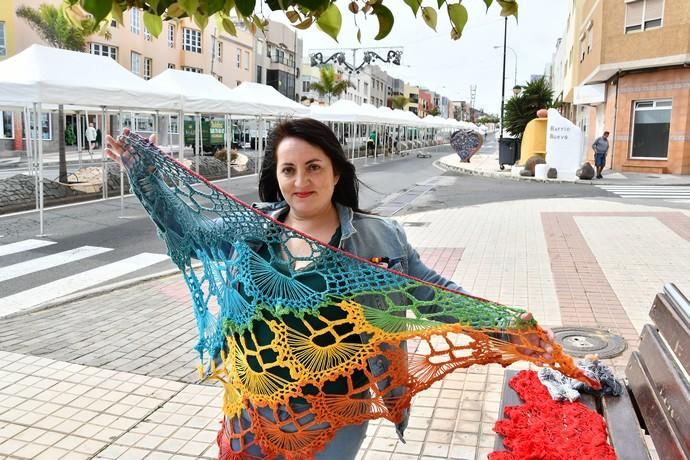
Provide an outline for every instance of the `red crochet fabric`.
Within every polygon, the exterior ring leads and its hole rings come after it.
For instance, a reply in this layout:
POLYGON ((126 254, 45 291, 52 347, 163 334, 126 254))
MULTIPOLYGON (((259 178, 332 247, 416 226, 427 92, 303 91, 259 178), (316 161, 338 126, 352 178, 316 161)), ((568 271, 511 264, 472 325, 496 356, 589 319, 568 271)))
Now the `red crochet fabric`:
POLYGON ((617 458, 613 449, 608 443, 606 427, 603 417, 578 401, 572 402, 554 401, 534 371, 520 371, 509 383, 525 403, 521 405, 505 408, 505 419, 497 421, 493 430, 504 437, 504 444, 510 451, 500 452, 493 452, 488 456, 489 460, 588 460, 613 460, 617 458))

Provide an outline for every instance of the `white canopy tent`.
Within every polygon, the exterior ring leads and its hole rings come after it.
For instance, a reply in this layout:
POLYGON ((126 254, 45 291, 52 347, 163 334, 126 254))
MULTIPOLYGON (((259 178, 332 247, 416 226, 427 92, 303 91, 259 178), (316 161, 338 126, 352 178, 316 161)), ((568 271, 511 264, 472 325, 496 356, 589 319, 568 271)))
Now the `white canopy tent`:
MULTIPOLYGON (((90 54, 47 47, 39 45, 33 45, 20 53, 0 62, 0 106, 25 107, 25 122, 28 126, 28 111, 30 107, 35 121, 40 119, 44 104, 62 104, 100 107, 105 122, 105 107, 116 110, 141 108, 176 111, 181 108, 181 101, 177 95, 161 91, 147 86, 144 80, 136 76, 109 57, 98 56, 90 54)), ((30 140, 32 130, 27 130, 27 145, 36 149, 38 157, 38 199, 40 234, 44 235, 42 158, 43 150, 42 139, 37 130, 33 130, 37 137, 34 141, 30 140)), ((104 197, 107 196, 107 175, 104 158, 104 176, 103 183, 104 197)))

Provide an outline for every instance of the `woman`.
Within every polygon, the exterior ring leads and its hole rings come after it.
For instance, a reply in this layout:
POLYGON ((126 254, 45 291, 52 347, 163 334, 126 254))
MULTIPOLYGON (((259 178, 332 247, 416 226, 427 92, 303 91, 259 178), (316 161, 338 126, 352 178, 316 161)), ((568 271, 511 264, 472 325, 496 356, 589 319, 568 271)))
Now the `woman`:
MULTIPOLYGON (((312 315, 263 309, 260 315, 265 322, 253 321, 242 333, 228 332, 228 343, 219 354, 224 362, 226 354, 234 354, 233 364, 255 377, 238 383, 251 389, 256 398, 248 398, 226 380, 226 414, 218 439, 221 458, 281 458, 354 459, 366 434, 367 420, 394 412, 397 430, 401 438, 406 424, 410 397, 405 386, 407 358, 405 341, 379 346, 377 353, 358 358, 360 366, 340 372, 338 366, 329 367, 326 361, 340 359, 340 364, 355 358, 348 356, 323 355, 317 365, 310 351, 305 365, 322 373, 335 369, 334 375, 318 384, 301 385, 278 405, 265 403, 277 393, 301 380, 299 375, 271 355, 277 334, 284 329, 292 331, 287 340, 291 353, 298 354, 301 339, 308 339, 324 350, 334 347, 343 354, 356 354, 371 341, 371 334, 358 332, 347 322, 348 308, 347 303, 330 301, 312 315), (346 424, 340 411, 348 412, 357 423, 346 424), (240 405, 240 411, 227 409, 240 405), (252 360, 242 360, 249 354, 252 360)), ((359 208, 357 179, 354 165, 348 161, 334 133, 325 124, 309 119, 283 121, 271 132, 259 182, 259 194, 264 203, 256 204, 256 208, 298 232, 362 258, 447 289, 461 291, 461 287, 426 267, 408 241, 401 225, 395 221, 369 214, 359 208)), ((311 241, 298 235, 279 242, 239 244, 228 250, 232 257, 241 258, 246 252, 257 270, 271 269, 298 280, 307 292, 324 292, 326 283, 323 274, 335 270, 332 259, 322 256, 311 241)), ((173 228, 177 234, 185 233, 179 213, 164 215, 156 212, 156 199, 146 192, 156 185, 149 184, 146 178, 132 177, 146 184, 139 195, 161 230, 173 228)), ((134 158, 109 136, 107 155, 131 168, 134 158)), ((384 310, 386 298, 370 293, 356 297, 355 301, 373 314, 376 308, 384 310)), ((540 350, 548 360, 553 349, 544 337, 536 334, 527 339, 536 347, 524 350, 525 355, 540 350)), ((409 293, 417 299, 431 298, 435 293, 421 285, 409 293)), ((458 322, 439 309, 435 321, 458 322)), ((236 290, 245 301, 252 297, 250 289, 240 286, 236 290)), ((426 311, 434 314, 434 305, 425 305, 426 311)), ((208 226, 194 232, 212 233, 208 226)), ((404 306, 395 316, 405 316, 404 306)), ((141 168, 151 173, 155 167, 141 168)))

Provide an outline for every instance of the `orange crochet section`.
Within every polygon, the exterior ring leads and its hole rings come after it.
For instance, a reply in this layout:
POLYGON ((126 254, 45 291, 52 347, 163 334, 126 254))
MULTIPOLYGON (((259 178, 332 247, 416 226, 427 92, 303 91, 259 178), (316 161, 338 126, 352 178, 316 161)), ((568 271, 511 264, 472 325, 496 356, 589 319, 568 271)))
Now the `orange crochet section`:
POLYGON ((228 355, 223 354, 223 365, 213 370, 212 376, 225 385, 224 411, 226 418, 219 439, 222 459, 253 458, 242 453, 256 443, 268 459, 280 455, 287 460, 310 458, 324 446, 340 427, 382 417, 399 423, 413 396, 456 369, 478 364, 498 363, 504 366, 522 360, 557 368, 563 373, 596 386, 596 382, 589 381, 557 344, 553 343, 552 359, 542 358, 543 350, 532 344, 536 336, 548 342, 548 335, 537 326, 501 330, 475 328, 458 323, 448 324, 428 321, 425 326, 411 319, 394 317, 383 327, 377 327, 367 319, 384 313, 349 300, 343 300, 296 319, 294 315, 263 320, 267 330, 249 327, 247 331, 228 335, 228 355), (334 306, 343 314, 336 321, 319 315, 321 309, 328 309, 331 317, 334 306), (376 361, 388 364, 385 372, 377 372, 376 361), (415 351, 406 352, 406 344, 415 345, 415 351), (355 340, 361 337, 368 337, 367 341, 355 340))

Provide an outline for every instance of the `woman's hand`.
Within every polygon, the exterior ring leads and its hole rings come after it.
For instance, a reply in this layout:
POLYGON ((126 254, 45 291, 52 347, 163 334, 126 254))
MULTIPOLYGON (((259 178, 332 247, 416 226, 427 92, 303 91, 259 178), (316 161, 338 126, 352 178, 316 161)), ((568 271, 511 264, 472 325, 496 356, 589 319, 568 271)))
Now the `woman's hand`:
MULTIPOLYGON (((106 135, 106 143, 107 147, 105 150, 106 155, 129 170, 133 165, 134 159, 129 151, 119 142, 110 135, 106 135)), ((153 145, 156 141, 156 134, 152 134, 149 138, 149 142, 153 145)), ((123 128, 123 134, 126 135, 131 131, 127 128, 123 128)))
MULTIPOLYGON (((543 350, 543 352, 540 352, 531 348, 522 347, 518 347, 518 351, 523 354, 529 356, 540 357, 545 360, 549 360, 552 359, 553 348, 551 344, 543 339, 538 333, 534 332, 526 335, 511 335, 511 342, 518 345, 524 345, 526 340, 530 346, 543 350)), ((520 315, 520 320, 527 321, 531 321, 534 317, 529 311, 520 315)), ((543 328, 547 335, 550 341, 554 341, 554 333, 548 328, 543 328)))

